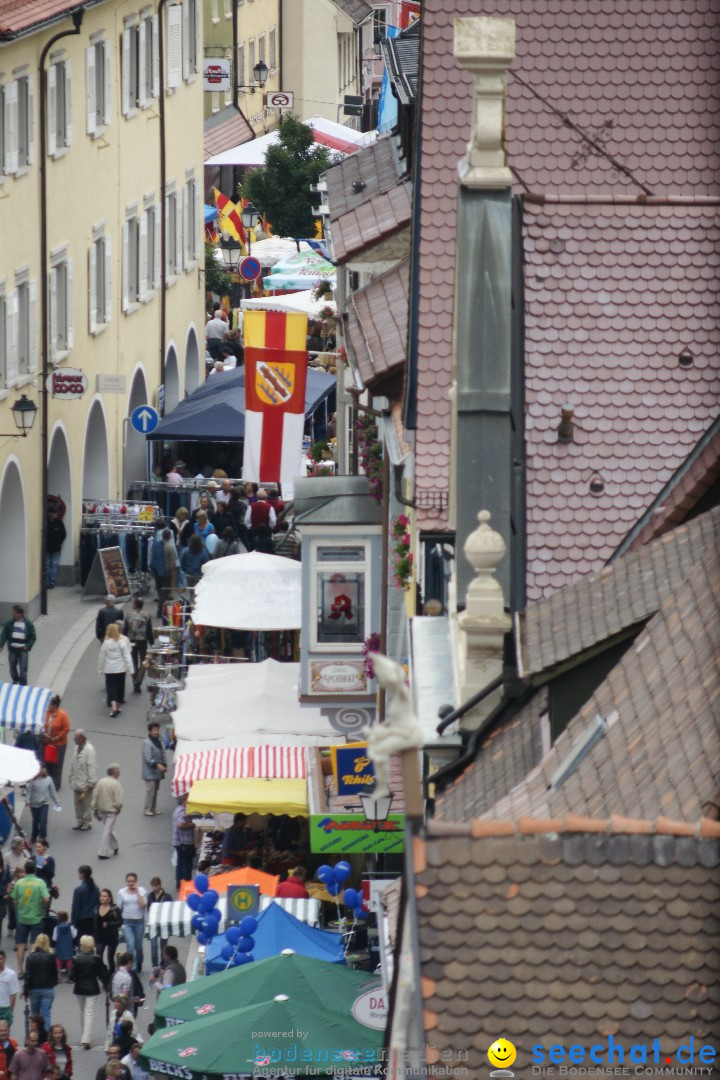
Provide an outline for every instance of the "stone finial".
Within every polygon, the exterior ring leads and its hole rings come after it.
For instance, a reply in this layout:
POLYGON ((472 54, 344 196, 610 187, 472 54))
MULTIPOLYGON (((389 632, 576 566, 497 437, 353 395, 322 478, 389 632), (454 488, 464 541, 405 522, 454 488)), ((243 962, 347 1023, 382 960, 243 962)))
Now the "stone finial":
POLYGON ((505 150, 505 104, 508 70, 515 56, 515 24, 513 19, 485 17, 455 18, 454 27, 454 54, 458 63, 472 72, 474 79, 472 128, 466 156, 458 165, 461 184, 468 187, 494 189, 510 187, 512 183, 512 174, 507 165, 505 150))
POLYGON ((505 619, 504 610, 504 598, 501 586, 494 577, 495 571, 507 551, 503 537, 490 526, 491 513, 482 509, 478 514, 478 527, 468 536, 464 545, 464 554, 475 571, 475 576, 468 590, 466 606, 466 616, 471 619, 505 619))

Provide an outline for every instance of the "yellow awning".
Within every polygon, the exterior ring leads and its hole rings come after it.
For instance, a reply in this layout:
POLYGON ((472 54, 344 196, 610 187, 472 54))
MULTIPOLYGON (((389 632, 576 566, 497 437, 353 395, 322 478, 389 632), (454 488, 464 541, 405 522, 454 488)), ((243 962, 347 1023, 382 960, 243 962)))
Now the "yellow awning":
POLYGON ((187 805, 187 813, 223 813, 270 814, 308 817, 307 796, 307 781, 303 779, 279 779, 245 778, 241 779, 213 779, 195 781, 191 788, 187 805))

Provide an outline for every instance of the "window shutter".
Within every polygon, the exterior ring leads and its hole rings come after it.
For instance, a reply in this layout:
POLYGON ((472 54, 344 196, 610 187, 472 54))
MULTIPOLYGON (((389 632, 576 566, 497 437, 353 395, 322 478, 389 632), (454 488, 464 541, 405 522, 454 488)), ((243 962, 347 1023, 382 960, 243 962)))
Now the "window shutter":
POLYGON ((31 279, 28 285, 28 329, 29 351, 29 373, 34 373, 37 369, 38 359, 37 338, 38 334, 37 317, 37 283, 35 279, 31 279))
POLYGON ((191 242, 191 233, 190 184, 186 183, 182 191, 183 213, 183 264, 186 268, 193 257, 190 246, 191 242))
POLYGON ((69 147, 72 142, 72 67, 71 60, 67 58, 64 62, 65 96, 65 146, 69 147))
POLYGON ((126 29, 122 31, 121 46, 122 61, 121 63, 122 73, 121 98, 121 110, 123 115, 127 116, 132 105, 130 98, 131 82, 131 34, 135 31, 132 29, 126 29))
POLYGON ((159 205, 155 207, 154 220, 154 254, 153 263, 154 279, 152 283, 153 288, 158 289, 161 285, 162 280, 161 257, 161 246, 162 234, 161 232, 163 207, 159 205))
POLYGON ((123 246, 122 253, 122 309, 124 313, 128 310, 129 302, 129 233, 130 226, 135 223, 127 221, 123 224, 122 237, 122 242, 123 246))
POLYGON ((146 301, 148 297, 148 213, 143 213, 140 217, 139 221, 138 256, 138 297, 140 301, 146 301))
POLYGON ((4 173, 13 174, 18 170, 18 86, 17 82, 6 84, 4 98, 4 112, 5 128, 4 132, 5 142, 5 162, 4 173))
POLYGON ((148 21, 145 17, 140 20, 138 35, 138 103, 139 107, 144 108, 147 103, 147 80, 148 76, 147 65, 147 41, 148 21))
POLYGON ((181 5, 174 5, 167 8, 167 87, 171 89, 179 86, 182 80, 182 35, 183 15, 181 5))
POLYGON ((13 290, 6 295, 6 322, 7 336, 6 381, 8 385, 18 378, 18 369, 19 307, 17 290, 13 290))
POLYGON ((197 0, 189 0, 193 7, 193 19, 194 39, 192 43, 193 48, 191 74, 197 74, 199 68, 198 59, 202 54, 203 47, 202 34, 202 19, 201 14, 197 0))
POLYGON ((202 186, 197 179, 194 184, 195 194, 195 211, 194 230, 193 234, 194 240, 194 259, 199 260, 202 255, 202 239, 204 231, 204 202, 202 186))
POLYGON ((176 250, 175 267, 175 271, 178 275, 183 267, 183 204, 179 193, 175 193, 175 200, 176 228, 175 244, 176 250))
POLYGON ((86 89, 87 111, 87 133, 94 136, 96 129, 96 113, 97 109, 96 92, 96 77, 95 73, 96 53, 94 46, 90 46, 86 51, 86 89))
POLYGON ((211 18, 214 24, 215 23, 219 22, 219 15, 218 0, 211 0, 210 9, 211 7, 211 18))
POLYGON ((104 100, 103 121, 104 125, 109 125, 111 121, 112 111, 112 93, 111 70, 111 41, 106 39, 103 43, 104 73, 104 100))
POLYGON ((89 333, 94 334, 97 329, 96 311, 97 303, 97 291, 96 287, 97 277, 97 263, 98 245, 92 242, 88 250, 88 301, 89 333))
POLYGON ((66 325, 67 329, 66 340, 66 346, 68 350, 72 349, 74 344, 73 300, 73 259, 67 259, 65 263, 66 285, 65 293, 66 301, 66 325))
POLYGON ((181 11, 182 11, 182 79, 188 79, 190 72, 190 50, 191 46, 190 37, 190 7, 189 0, 183 0, 181 11))
POLYGON ((170 252, 170 240, 171 234, 170 230, 171 210, 171 197, 166 195, 164 201, 165 231, 166 242, 165 257, 165 265, 163 270, 165 277, 166 283, 170 276, 171 257, 170 252))
POLYGON ((105 308, 104 315, 106 324, 110 322, 112 317, 112 282, 113 274, 112 251, 112 241, 110 235, 104 235, 104 275, 105 308))
POLYGON ((31 165, 34 161, 34 109, 35 87, 35 77, 31 73, 27 77, 27 165, 31 165))
POLYGON ((51 359, 55 359, 57 352, 57 287, 56 270, 51 270, 48 275, 49 287, 49 305, 48 342, 49 355, 51 359))
POLYGON ((58 69, 58 65, 53 63, 48 70, 47 75, 47 135, 48 139, 47 146, 47 152, 50 156, 54 156, 56 152, 57 114, 57 98, 56 89, 58 69))
POLYGON ((158 98, 160 93, 160 80, 159 33, 159 19, 157 15, 153 15, 151 20, 152 34, 152 98, 158 98))

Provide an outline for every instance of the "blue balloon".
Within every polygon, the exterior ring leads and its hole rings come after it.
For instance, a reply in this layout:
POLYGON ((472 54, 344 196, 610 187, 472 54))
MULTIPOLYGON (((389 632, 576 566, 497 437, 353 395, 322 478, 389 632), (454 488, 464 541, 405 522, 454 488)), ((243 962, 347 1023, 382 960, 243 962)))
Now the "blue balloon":
POLYGON ((250 936, 254 934, 257 929, 258 924, 256 919, 251 916, 247 916, 240 922, 239 927, 241 934, 245 936, 250 936))
POLYGON ((321 875, 326 874, 333 875, 333 868, 327 864, 322 864, 318 869, 316 873, 317 880, 322 880, 321 875))
POLYGON ((245 953, 251 952, 254 946, 254 939, 251 937, 241 936, 236 945, 238 952, 245 953))
POLYGON ((217 932, 222 918, 221 912, 216 908, 206 915, 206 921, 214 928, 214 932, 217 932))
POLYGON ((232 945, 227 944, 222 946, 220 954, 223 959, 227 961, 231 960, 233 958, 235 951, 232 945))
POLYGON ((203 894, 200 899, 200 912, 209 913, 215 908, 217 901, 217 894, 212 890, 203 894))
POLYGON ((194 886, 198 893, 202 894, 206 893, 209 887, 209 880, 206 874, 200 873, 194 877, 194 886))
POLYGON ((352 869, 349 863, 345 861, 339 861, 334 868, 334 877, 337 882, 342 882, 348 879, 352 873, 352 869))
POLYGON ((334 871, 328 868, 318 872, 317 877, 320 882, 327 885, 327 884, 336 880, 335 878, 334 871))
POLYGON ((233 946, 237 944, 237 942, 241 936, 241 929, 237 926, 231 926, 227 931, 225 936, 228 943, 232 944, 233 946))
POLYGON ((204 927, 204 920, 203 916, 199 914, 195 914, 191 920, 191 928, 195 931, 201 931, 204 927))
POLYGON ((202 931, 197 933, 197 941, 199 945, 207 945, 211 939, 202 931))
POLYGON ((206 898, 212 897, 214 906, 218 904, 220 897, 218 892, 214 889, 210 889, 204 894, 206 898))
POLYGON ((333 881, 328 883, 327 883, 326 887, 328 892, 331 896, 336 897, 340 892, 342 888, 341 882, 333 881))
POLYGON ((237 953, 234 958, 232 962, 234 966, 239 966, 250 962, 251 958, 250 954, 244 953, 237 953))
POLYGON ((356 890, 349 888, 344 891, 343 897, 343 901, 346 907, 352 909, 356 908, 358 896, 356 890))
POLYGON ((200 906, 201 896, 197 893, 191 893, 187 896, 186 901, 187 905, 194 911, 198 911, 200 906))

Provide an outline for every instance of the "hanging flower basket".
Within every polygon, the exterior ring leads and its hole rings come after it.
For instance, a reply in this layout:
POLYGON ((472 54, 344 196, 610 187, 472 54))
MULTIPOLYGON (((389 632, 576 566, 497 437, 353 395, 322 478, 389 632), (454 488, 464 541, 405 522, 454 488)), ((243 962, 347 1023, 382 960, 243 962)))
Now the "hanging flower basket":
POLYGON ((391 529, 393 564, 393 579, 396 587, 406 590, 410 588, 412 581, 413 555, 411 551, 411 537, 408 531, 410 523, 406 515, 401 514, 391 522, 391 529))
POLYGON ((359 463, 369 480, 370 491, 372 496, 378 504, 382 503, 383 493, 383 460, 382 445, 378 437, 378 429, 374 418, 369 413, 361 412, 355 426, 359 463))
POLYGON ((380 652, 381 641, 379 633, 373 632, 365 641, 363 645, 364 667, 365 673, 369 679, 374 679, 374 673, 373 654, 380 652))

